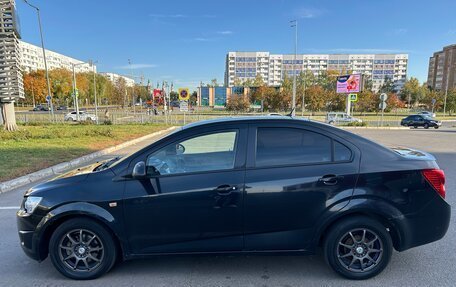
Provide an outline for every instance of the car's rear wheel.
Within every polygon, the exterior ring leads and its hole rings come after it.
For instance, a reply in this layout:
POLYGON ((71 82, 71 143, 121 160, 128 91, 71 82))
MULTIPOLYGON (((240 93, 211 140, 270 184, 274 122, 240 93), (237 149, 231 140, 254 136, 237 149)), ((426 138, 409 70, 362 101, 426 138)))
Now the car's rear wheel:
POLYGON ((49 250, 52 263, 59 272, 65 276, 74 279, 84 280, 97 278, 110 270, 116 261, 116 247, 110 232, 100 225, 89 219, 82 218, 78 219, 72 219, 65 222, 60 225, 51 236, 49 250))
POLYGON ((438 129, 440 127, 438 126, 434 126, 435 129, 438 129))
POLYGON ((414 125, 413 128, 417 129, 419 127, 416 125, 414 125))
POLYGON ((425 123, 424 126, 425 129, 428 129, 429 128, 429 124, 425 123))
POLYGON ((75 120, 71 117, 70 117, 65 120, 67 121, 73 121, 75 120))
POLYGON ((393 247, 391 238, 383 225, 378 222, 367 217, 356 216, 342 221, 329 230, 324 243, 324 252, 327 263, 331 266, 334 271, 347 278, 361 280, 370 278, 380 273, 387 265, 391 257, 393 247))

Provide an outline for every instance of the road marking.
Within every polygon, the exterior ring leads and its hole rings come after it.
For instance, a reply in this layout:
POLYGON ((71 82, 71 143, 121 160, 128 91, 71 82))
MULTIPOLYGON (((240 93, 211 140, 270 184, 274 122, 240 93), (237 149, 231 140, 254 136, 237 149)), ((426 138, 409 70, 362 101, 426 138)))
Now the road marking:
POLYGON ((17 210, 20 208, 16 206, 6 206, 4 207, 0 207, 0 210, 17 210))

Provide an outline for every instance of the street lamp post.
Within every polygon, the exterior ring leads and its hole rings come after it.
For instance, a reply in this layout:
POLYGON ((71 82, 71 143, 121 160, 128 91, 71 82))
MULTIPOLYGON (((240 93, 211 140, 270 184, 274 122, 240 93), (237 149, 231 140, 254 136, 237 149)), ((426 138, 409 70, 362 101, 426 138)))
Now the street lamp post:
POLYGON ((296 71, 297 51, 297 39, 298 25, 298 21, 296 20, 292 20, 291 22, 290 20, 291 26, 295 28, 295 49, 293 67, 293 89, 292 106, 292 110, 291 115, 294 116, 295 116, 296 102, 296 71))
POLYGON ((97 124, 99 123, 98 116, 98 108, 97 97, 96 82, 96 78, 95 65, 93 65, 99 62, 97 61, 95 61, 89 60, 89 64, 92 66, 93 76, 94 93, 95 109, 96 122, 97 124))
POLYGON ((73 80, 73 94, 75 103, 76 115, 76 120, 79 121, 79 111, 78 94, 77 90, 76 77, 75 68, 76 66, 86 64, 85 62, 80 62, 82 63, 70 63, 72 64, 73 80))
POLYGON ((41 43, 43 54, 45 70, 47 86, 48 93, 49 99, 50 108, 52 119, 53 121, 54 119, 54 113, 53 104, 50 86, 50 82, 47 64, 45 47, 44 44, 42 29, 40 13, 40 11, 38 7, 31 4, 26 0, 24 0, 25 3, 36 10, 37 11, 37 15, 39 27, 41 43))

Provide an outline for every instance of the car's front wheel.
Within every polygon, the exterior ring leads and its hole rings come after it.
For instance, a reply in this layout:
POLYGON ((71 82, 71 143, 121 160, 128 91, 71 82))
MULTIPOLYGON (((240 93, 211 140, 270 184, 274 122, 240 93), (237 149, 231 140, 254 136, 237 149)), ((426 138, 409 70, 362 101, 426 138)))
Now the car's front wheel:
POLYGON ((425 123, 424 126, 425 129, 428 129, 429 128, 429 124, 427 123, 425 123))
POLYGON ((347 278, 361 280, 370 278, 380 273, 387 265, 391 257, 393 247, 391 238, 384 226, 378 222, 367 217, 356 216, 342 221, 338 223, 332 228, 329 231, 324 242, 324 252, 327 263, 331 266, 334 271, 347 278))
POLYGON ((74 279, 84 280, 97 278, 110 270, 116 261, 116 247, 110 232, 100 225, 89 219, 82 218, 78 219, 72 219, 65 222, 60 225, 51 236, 49 250, 52 263, 59 272, 65 276, 74 279))

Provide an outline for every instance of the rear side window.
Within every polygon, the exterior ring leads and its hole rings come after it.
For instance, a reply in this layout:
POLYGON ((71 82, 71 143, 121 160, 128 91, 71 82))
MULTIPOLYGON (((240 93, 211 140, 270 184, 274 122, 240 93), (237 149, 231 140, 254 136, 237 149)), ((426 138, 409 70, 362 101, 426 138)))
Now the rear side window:
POLYGON ((331 162, 332 150, 332 142, 330 138, 315 132, 305 130, 290 128, 258 128, 257 134, 256 163, 256 167, 279 165, 318 163, 331 162))
POLYGON ((349 161, 351 158, 351 154, 352 154, 350 149, 344 145, 336 141, 333 141, 334 145, 334 161, 338 162, 339 161, 349 161))

